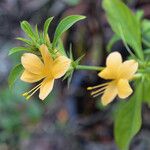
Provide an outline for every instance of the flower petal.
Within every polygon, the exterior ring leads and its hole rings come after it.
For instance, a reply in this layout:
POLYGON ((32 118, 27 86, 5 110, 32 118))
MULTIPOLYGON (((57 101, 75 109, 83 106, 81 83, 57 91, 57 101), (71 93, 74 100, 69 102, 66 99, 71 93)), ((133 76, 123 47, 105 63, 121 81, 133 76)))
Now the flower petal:
POLYGON ((106 62, 106 68, 99 73, 98 76, 102 77, 100 78, 109 79, 116 79, 118 75, 118 71, 117 71, 119 67, 122 63, 122 58, 119 52, 112 52, 112 53, 108 55, 106 62))
POLYGON ((102 78, 107 80, 108 79, 115 79, 116 77, 116 73, 114 73, 114 70, 112 70, 106 67, 107 68, 103 69, 99 74, 98 72, 98 76, 102 78))
POLYGON ((120 78, 129 79, 127 80, 131 79, 136 72, 138 68, 138 63, 134 60, 130 60, 123 62, 122 65, 121 64, 119 71, 118 69, 119 77, 120 78))
POLYGON ((54 83, 54 79, 50 78, 45 78, 42 83, 41 88, 40 86, 40 91, 39 98, 42 100, 44 100, 49 94, 52 90, 53 88, 54 83))
POLYGON ((44 77, 36 74, 34 74, 26 70, 25 70, 21 76, 21 78, 20 79, 25 82, 32 83, 36 82, 42 79, 44 77))
POLYGON ((45 65, 49 67, 52 66, 53 60, 48 49, 46 45, 42 44, 40 47, 39 51, 40 49, 40 51, 45 65))
POLYGON ((118 96, 123 99, 128 97, 128 96, 132 94, 133 91, 130 86, 128 82, 128 80, 122 79, 120 79, 117 85, 118 92, 118 96))
POLYGON ((70 66, 71 62, 71 60, 64 56, 60 56, 58 57, 54 60, 53 67, 51 71, 53 77, 56 79, 61 77, 66 73, 70 66))
POLYGON ((113 70, 117 70, 115 69, 118 68, 118 64, 119 66, 122 62, 122 57, 120 53, 118 52, 112 52, 112 53, 108 55, 106 62, 106 66, 113 69, 113 70))
POLYGON ((109 84, 104 92, 104 93, 101 98, 102 100, 102 104, 105 105, 106 105, 113 101, 113 100, 117 95, 117 91, 116 84, 114 82, 110 82, 110 84, 109 84))
POLYGON ((24 68, 28 71, 34 74, 38 74, 38 75, 42 74, 44 66, 44 65, 40 59, 40 58, 35 55, 36 54, 29 53, 25 53, 21 58, 21 62, 24 68))

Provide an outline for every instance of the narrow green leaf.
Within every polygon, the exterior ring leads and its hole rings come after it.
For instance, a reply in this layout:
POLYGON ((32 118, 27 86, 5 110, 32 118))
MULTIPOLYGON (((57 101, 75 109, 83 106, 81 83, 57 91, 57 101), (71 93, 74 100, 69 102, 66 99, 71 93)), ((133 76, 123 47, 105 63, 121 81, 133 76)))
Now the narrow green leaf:
POLYGON ((57 47, 57 50, 61 52, 60 53, 64 55, 65 56, 67 56, 63 43, 61 39, 59 39, 57 47))
POLYGON ((10 48, 9 55, 11 55, 18 52, 23 51, 30 51, 29 48, 25 47, 15 47, 11 49, 10 48))
POLYGON ((32 42, 31 41, 24 38, 19 37, 17 38, 16 39, 21 41, 31 46, 32 44, 32 42))
POLYGON ((150 20, 146 19, 145 18, 142 22, 142 28, 141 26, 142 30, 142 41, 144 45, 146 48, 150 48, 150 37, 149 39, 150 35, 150 20))
POLYGON ((114 44, 120 40, 121 38, 117 35, 115 33, 109 41, 106 48, 107 50, 107 52, 111 52, 111 50, 114 44))
POLYGON ((22 21, 21 23, 21 27, 24 32, 34 41, 36 38, 35 34, 34 33, 30 24, 26 21, 22 21))
POLYGON ((8 82, 10 87, 12 87, 14 84, 16 80, 21 74, 23 70, 23 66, 20 64, 19 64, 15 66, 11 71, 8 78, 8 82))
POLYGON ((52 21, 54 17, 51 17, 47 19, 44 24, 44 35, 45 37, 48 33, 48 31, 50 24, 52 21))
POLYGON ((36 24, 35 29, 35 34, 37 39, 39 39, 39 35, 38 26, 36 24))
POLYGON ((140 130, 141 126, 141 106, 142 98, 143 91, 142 90, 143 86, 141 82, 138 82, 138 84, 136 84, 136 89, 134 94, 127 102, 126 100, 121 103, 118 108, 116 114, 114 130, 115 136, 115 140, 120 150, 129 150, 129 145, 132 139, 137 133, 140 130))
POLYGON ((55 32, 54 37, 52 44, 52 45, 53 50, 56 46, 58 41, 63 33, 67 30, 74 24, 78 21, 86 18, 84 17, 86 16, 76 15, 73 15, 69 16, 60 21, 60 22, 57 27, 55 32))
POLYGON ((135 15, 136 15, 137 19, 141 22, 141 21, 144 16, 144 11, 142 10, 138 10, 135 15))
POLYGON ((102 4, 107 16, 108 21, 111 26, 113 31, 120 37, 121 37, 121 34, 119 28, 120 26, 123 31, 124 36, 126 43, 128 43, 133 49, 138 58, 142 59, 142 60, 144 59, 144 55, 142 50, 141 41, 141 26, 139 21, 137 18, 127 6, 120 0, 103 0, 103 4, 102 4))
POLYGON ((148 54, 149 56, 150 52, 150 48, 148 49, 144 49, 144 54, 147 55, 148 54))
POLYGON ((82 55, 76 60, 75 61, 76 64, 80 64, 78 63, 84 58, 85 54, 82 55))
POLYGON ((144 38, 148 39, 147 38, 149 39, 150 31, 150 20, 146 19, 142 20, 142 36, 144 36, 144 38))

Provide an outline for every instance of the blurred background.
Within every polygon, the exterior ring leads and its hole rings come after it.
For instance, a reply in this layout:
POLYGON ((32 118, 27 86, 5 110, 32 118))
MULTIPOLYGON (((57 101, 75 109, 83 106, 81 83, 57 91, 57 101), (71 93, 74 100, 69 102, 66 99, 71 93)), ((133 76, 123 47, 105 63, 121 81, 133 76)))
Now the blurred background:
MULTIPOLYGON (((86 19, 76 24, 63 35, 63 40, 66 50, 68 50, 71 42, 72 44, 74 57, 77 58, 82 55, 86 54, 81 63, 87 65, 104 65, 106 56, 108 53, 106 50, 107 43, 113 34, 108 24, 103 10, 101 6, 101 0, 0 0, 0 150, 117 150, 117 147, 114 142, 113 129, 114 110, 116 109, 116 104, 115 100, 110 106, 104 108, 100 102, 100 98, 92 98, 86 88, 88 85, 94 85, 98 82, 102 82, 97 77, 96 72, 80 71, 75 71, 70 87, 67 89, 67 83, 60 80, 55 83, 55 86, 53 91, 45 101, 40 101, 37 94, 28 101, 23 98, 21 94, 31 87, 29 85, 18 80, 12 90, 8 87, 7 80, 10 70, 18 61, 18 57, 20 58, 21 54, 19 54, 8 57, 9 48, 23 44, 14 39, 19 36, 25 36, 20 27, 20 22, 24 20, 28 21, 33 25, 38 24, 38 28, 42 30, 44 21, 51 16, 56 16, 50 27, 49 34, 52 39, 57 23, 64 17, 73 14, 79 14, 87 16, 86 19)), ((142 106, 145 108, 143 112, 143 126, 141 131, 134 139, 131 145, 132 150, 150 150, 150 112, 147 108, 147 106, 142 106)), ((135 11, 139 9, 143 9, 145 18, 150 18, 150 0, 126 0, 125 3, 127 4, 135 11)), ((119 50, 125 58, 128 54, 124 48, 122 42, 119 42, 114 45, 112 50, 119 50)))

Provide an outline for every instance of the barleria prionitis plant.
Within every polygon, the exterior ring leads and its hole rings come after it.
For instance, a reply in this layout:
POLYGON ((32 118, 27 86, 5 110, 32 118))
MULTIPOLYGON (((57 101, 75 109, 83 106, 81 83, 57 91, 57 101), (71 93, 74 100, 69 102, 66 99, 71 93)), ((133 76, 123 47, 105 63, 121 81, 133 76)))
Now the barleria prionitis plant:
POLYGON ((121 99, 130 99, 118 102, 117 103, 117 108, 114 123, 114 134, 116 143, 120 150, 129 150, 130 143, 133 138, 141 128, 142 120, 141 114, 142 110, 142 103, 146 103, 150 106, 150 100, 148 92, 150 89, 150 41, 148 37, 150 37, 150 21, 143 18, 143 12, 139 11, 135 14, 120 0, 103 0, 102 5, 106 13, 107 19, 114 33, 107 46, 107 50, 109 54, 106 60, 106 67, 98 66, 92 66, 80 65, 80 61, 84 55, 76 59, 74 59, 71 45, 69 52, 66 52, 63 42, 61 38, 62 34, 78 21, 85 19, 85 16, 77 15, 72 15, 62 19, 56 28, 53 39, 52 41, 48 34, 48 30, 53 19, 53 17, 48 18, 45 22, 43 31, 39 31, 37 24, 34 28, 26 21, 21 21, 21 29, 26 33, 27 38, 18 37, 17 39, 23 42, 23 46, 12 48, 8 54, 11 55, 20 52, 25 52, 21 57, 21 63, 16 65, 12 70, 9 77, 9 83, 11 88, 18 77, 24 82, 33 83, 40 81, 40 83, 27 93, 26 91, 23 95, 28 99, 36 92, 40 89, 39 95, 39 99, 44 100, 52 90, 55 80, 63 77, 63 80, 68 78, 68 86, 75 70, 82 70, 97 71, 100 78, 107 80, 105 83, 86 88, 92 90, 91 95, 95 97, 102 95, 101 99, 102 105, 107 105, 112 102, 117 95, 121 99), (127 60, 123 61, 120 52, 111 52, 113 44, 119 41, 120 39, 129 53, 129 56, 127 60), (131 80, 132 82, 132 89, 131 86, 131 80))

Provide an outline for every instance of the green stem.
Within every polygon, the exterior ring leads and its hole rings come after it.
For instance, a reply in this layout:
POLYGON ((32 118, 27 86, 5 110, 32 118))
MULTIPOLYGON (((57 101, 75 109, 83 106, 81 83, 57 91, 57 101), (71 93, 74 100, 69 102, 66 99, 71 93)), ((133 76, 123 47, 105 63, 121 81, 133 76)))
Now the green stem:
POLYGON ((135 74, 132 80, 136 80, 141 78, 142 76, 142 74, 140 73, 136 73, 138 74, 135 74))
POLYGON ((92 66, 79 65, 75 67, 77 68, 75 69, 80 70, 91 70, 100 71, 104 69, 104 67, 92 66))

